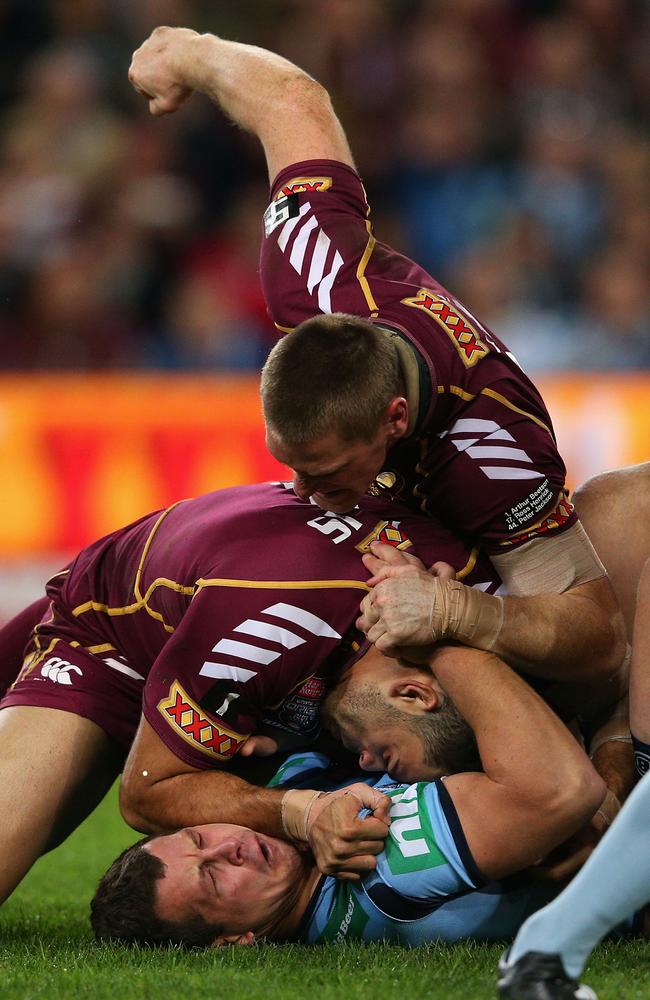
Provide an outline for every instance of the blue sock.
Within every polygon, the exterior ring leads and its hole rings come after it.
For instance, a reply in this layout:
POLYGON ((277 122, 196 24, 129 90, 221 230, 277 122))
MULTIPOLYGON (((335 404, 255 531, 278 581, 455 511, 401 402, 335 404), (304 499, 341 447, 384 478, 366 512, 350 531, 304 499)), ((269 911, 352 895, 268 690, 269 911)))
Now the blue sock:
POLYGON ((650 778, 646 776, 639 782, 611 827, 585 865, 563 892, 547 906, 533 915, 522 925, 508 956, 508 964, 512 963, 529 951, 559 953, 568 975, 578 978, 591 951, 612 928, 650 901, 650 853, 648 839, 650 828, 650 778))

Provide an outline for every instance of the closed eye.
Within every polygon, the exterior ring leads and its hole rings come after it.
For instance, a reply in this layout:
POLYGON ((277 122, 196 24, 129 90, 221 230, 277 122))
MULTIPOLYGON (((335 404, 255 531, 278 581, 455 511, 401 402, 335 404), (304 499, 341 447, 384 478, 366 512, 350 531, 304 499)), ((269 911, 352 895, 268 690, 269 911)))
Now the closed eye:
POLYGON ((207 863, 202 866, 202 871, 209 878, 212 883, 213 892, 218 893, 217 874, 212 863, 207 863))

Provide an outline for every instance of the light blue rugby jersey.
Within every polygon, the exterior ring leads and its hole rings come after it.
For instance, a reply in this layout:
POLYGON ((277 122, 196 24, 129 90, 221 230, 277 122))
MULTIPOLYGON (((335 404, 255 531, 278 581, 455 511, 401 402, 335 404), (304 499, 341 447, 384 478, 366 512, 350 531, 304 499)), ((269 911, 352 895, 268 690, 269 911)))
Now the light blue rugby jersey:
MULTIPOLYGON (((325 876, 317 886, 301 924, 298 937, 303 943, 340 942, 346 939, 387 940, 411 946, 434 941, 454 942, 466 938, 488 941, 512 937, 526 917, 555 896, 560 887, 517 876, 498 882, 486 882, 477 868, 470 853, 453 802, 442 781, 397 784, 385 775, 363 779, 392 798, 390 832, 384 851, 377 857, 377 869, 355 883, 325 876)), ((270 783, 275 786, 322 788, 326 790, 342 786, 327 779, 328 759, 320 754, 307 752, 289 757, 270 783)))

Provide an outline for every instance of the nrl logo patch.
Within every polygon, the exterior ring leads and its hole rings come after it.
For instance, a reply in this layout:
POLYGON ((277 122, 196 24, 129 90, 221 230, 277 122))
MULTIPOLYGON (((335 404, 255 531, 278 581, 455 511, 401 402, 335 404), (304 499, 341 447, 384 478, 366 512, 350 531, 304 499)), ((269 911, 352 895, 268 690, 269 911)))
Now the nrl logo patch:
POLYGON ((332 177, 297 177, 290 180, 279 189, 275 200, 292 194, 324 192, 330 189, 332 185, 332 177))
POLYGON ((364 539, 354 547, 362 553, 369 551, 371 543, 377 541, 391 546, 400 550, 406 550, 412 546, 412 542, 400 527, 400 521, 394 520, 389 521, 381 520, 364 539))
POLYGON ((184 740, 210 757, 220 760, 226 760, 235 755, 248 737, 234 732, 221 724, 216 725, 187 694, 178 681, 173 681, 169 695, 158 703, 157 708, 165 720, 184 740))
POLYGON ((472 324, 461 313, 450 299, 422 287, 415 296, 405 298, 400 301, 407 306, 421 309, 433 318, 447 334, 455 345, 465 366, 470 368, 489 353, 488 347, 472 324))

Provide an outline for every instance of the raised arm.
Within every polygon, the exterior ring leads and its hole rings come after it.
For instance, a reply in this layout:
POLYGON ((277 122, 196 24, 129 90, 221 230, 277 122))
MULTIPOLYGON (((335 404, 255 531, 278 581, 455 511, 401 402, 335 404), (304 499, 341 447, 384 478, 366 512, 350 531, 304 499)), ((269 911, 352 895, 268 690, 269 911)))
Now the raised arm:
POLYGON ((281 56, 257 47, 226 40, 211 34, 201 35, 189 29, 158 27, 133 55, 128 77, 136 90, 148 99, 151 113, 157 115, 175 112, 194 90, 206 94, 236 125, 258 137, 264 149, 271 181, 286 165, 306 159, 331 159, 352 165, 352 157, 346 137, 332 107, 327 91, 309 75, 281 56))
POLYGON ((538 861, 590 819, 602 802, 606 788, 583 751, 564 725, 535 692, 496 656, 475 650, 447 647, 436 652, 430 664, 444 689, 474 730, 485 773, 465 773, 448 777, 444 783, 452 797, 471 852, 478 867, 487 878, 500 878, 538 861))

